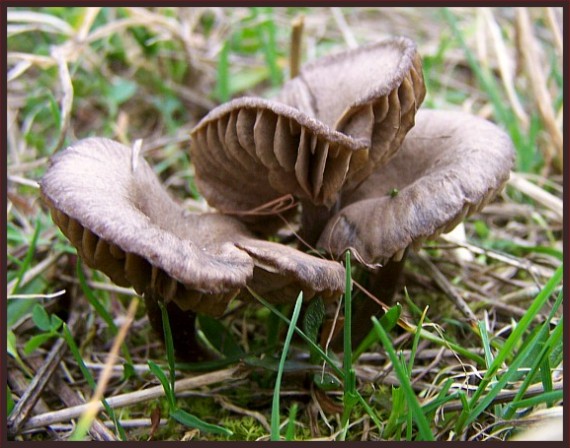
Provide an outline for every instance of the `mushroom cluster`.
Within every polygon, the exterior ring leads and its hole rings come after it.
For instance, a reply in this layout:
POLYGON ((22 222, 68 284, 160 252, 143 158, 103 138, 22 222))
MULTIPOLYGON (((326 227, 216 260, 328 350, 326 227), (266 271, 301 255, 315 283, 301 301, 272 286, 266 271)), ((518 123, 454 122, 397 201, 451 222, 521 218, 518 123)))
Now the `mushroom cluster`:
POLYGON ((104 271, 117 285, 132 286, 144 296, 151 323, 160 330, 156 300, 167 302, 170 316, 180 324, 172 326, 179 355, 195 354, 194 323, 195 312, 219 316, 234 297, 247 298, 250 288, 274 303, 290 303, 302 290, 306 301, 317 295, 327 299, 338 299, 344 288, 344 267, 337 261, 346 251, 379 278, 384 278, 391 264, 402 265, 407 250, 452 229, 467 216, 481 209, 504 186, 515 158, 512 143, 504 132, 488 121, 463 113, 419 109, 425 95, 421 59, 412 40, 399 37, 319 59, 303 68, 297 77, 287 82, 274 100, 251 97, 237 98, 212 110, 192 131, 190 153, 198 189, 214 211, 202 214, 185 211, 162 187, 156 175, 136 150, 103 138, 84 139, 55 155, 41 183, 42 196, 57 224, 89 267, 104 271), (266 240, 287 222, 297 222, 304 249, 321 248, 326 256, 311 255, 295 247, 266 240), (295 205, 284 209, 267 207, 285 197, 295 197, 295 205))

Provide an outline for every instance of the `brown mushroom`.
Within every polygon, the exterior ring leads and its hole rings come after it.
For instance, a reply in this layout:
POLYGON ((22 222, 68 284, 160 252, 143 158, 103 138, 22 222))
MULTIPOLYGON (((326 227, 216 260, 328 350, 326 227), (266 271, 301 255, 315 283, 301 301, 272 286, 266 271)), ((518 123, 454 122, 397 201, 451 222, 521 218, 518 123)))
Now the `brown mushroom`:
POLYGON ((294 108, 280 103, 259 98, 240 98, 215 108, 192 130, 191 158, 195 168, 197 186, 210 205, 226 214, 234 214, 257 230, 270 233, 284 222, 274 215, 251 214, 246 213, 287 194, 320 205, 332 206, 336 201, 345 179, 349 163, 354 152, 368 150, 366 141, 352 138, 334 130, 294 108))
POLYGON ((182 356, 194 353, 193 318, 196 312, 218 316, 224 312, 229 302, 247 286, 265 295, 267 299, 291 300, 302 290, 307 300, 318 293, 326 298, 339 296, 344 286, 344 270, 339 263, 320 259, 283 245, 258 239, 237 219, 217 213, 189 213, 176 203, 161 185, 153 170, 135 150, 110 140, 99 138, 90 138, 81 141, 54 156, 41 182, 41 193, 52 214, 54 221, 75 247, 86 264, 105 273, 119 286, 133 286, 138 293, 144 295, 151 321, 156 328, 162 327, 155 301, 160 299, 169 304, 169 311, 175 322, 180 320, 180 312, 184 312, 183 324, 179 330, 173 328, 177 349, 182 356))
MULTIPOLYGON (((337 258, 349 250, 359 262, 368 266, 381 266, 382 279, 372 291, 385 300, 401 268, 409 248, 418 249, 423 242, 450 231, 468 216, 478 211, 494 197, 505 185, 514 162, 514 149, 510 138, 497 126, 483 119, 461 112, 422 110, 416 116, 416 125, 408 134, 396 156, 387 164, 380 167, 354 191, 343 195, 338 213, 331 218, 320 237, 318 245, 337 258), (384 271, 389 268, 391 273, 388 279, 384 271)), ((370 300, 359 312, 368 317, 380 308, 370 300)), ((361 326, 361 333, 365 333, 365 327, 361 326)), ((356 340, 363 335, 358 333, 356 340)))
POLYGON ((324 224, 337 203, 341 191, 353 189, 369 175, 377 165, 384 163, 394 155, 414 121, 414 116, 425 95, 420 59, 413 42, 405 38, 395 38, 320 59, 302 69, 299 76, 286 83, 277 98, 271 101, 258 98, 240 98, 213 109, 192 131, 191 157, 195 166, 197 186, 210 205, 225 213, 235 214, 254 229, 271 232, 283 223, 279 217, 246 213, 287 194, 295 196, 303 205, 302 235, 310 245, 315 243, 324 224))

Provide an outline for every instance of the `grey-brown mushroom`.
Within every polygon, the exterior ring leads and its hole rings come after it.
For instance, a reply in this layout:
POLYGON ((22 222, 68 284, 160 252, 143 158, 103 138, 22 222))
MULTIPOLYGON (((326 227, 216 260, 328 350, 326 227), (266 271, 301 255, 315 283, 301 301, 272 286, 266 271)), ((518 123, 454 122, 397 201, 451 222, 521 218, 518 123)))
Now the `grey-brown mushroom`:
MULTIPOLYGON (((395 38, 320 59, 304 67, 298 76, 285 84, 280 94, 273 101, 257 98, 239 98, 212 110, 192 131, 191 157, 196 170, 196 183, 208 203, 224 213, 241 213, 258 207, 290 193, 302 203, 302 236, 308 244, 314 244, 337 203, 342 191, 354 189, 380 164, 384 163, 394 155, 405 135, 414 124, 414 116, 425 95, 420 57, 413 42, 405 38, 395 38)), ((278 216, 250 215, 241 218, 257 230, 272 231, 284 223, 278 216)), ((291 210, 286 217, 293 216, 291 210)))
POLYGON ((308 255, 288 246, 258 239, 237 219, 217 213, 189 213, 175 202, 162 186, 151 168, 134 149, 104 138, 90 138, 81 141, 54 156, 41 183, 42 197, 51 210, 54 221, 75 247, 86 264, 105 273, 118 285, 132 287, 145 298, 151 321, 158 329, 161 323, 155 300, 174 304, 169 306, 173 320, 181 317, 174 311, 185 313, 186 323, 180 329, 185 337, 174 337, 180 354, 187 355, 195 345, 189 329, 193 329, 193 313, 203 313, 218 316, 224 312, 229 302, 248 286, 273 302, 293 300, 301 290, 307 300, 318 293, 325 298, 339 297, 344 285, 344 270, 340 264, 308 255))
MULTIPOLYGON (((411 249, 417 250, 424 242, 450 231, 467 217, 480 210, 504 187, 514 162, 514 148, 507 134, 490 122, 466 113, 430 110, 420 110, 416 116, 416 124, 406 137, 401 148, 393 159, 385 165, 379 167, 356 190, 343 195, 339 205, 340 211, 330 219, 322 232, 317 245, 336 257, 341 257, 348 249, 361 264, 368 266, 381 266, 379 273, 369 286, 371 292, 386 302, 394 292, 394 285, 401 271, 407 252, 411 249)), ((355 314, 355 318, 362 317, 365 321, 381 309, 375 302, 367 301, 355 314)), ((364 325, 356 328, 355 341, 363 338, 369 326, 364 325)))
POLYGON ((510 170, 513 165, 514 150, 510 138, 500 128, 485 120, 466 113, 430 110, 420 110, 416 116, 416 124, 407 136, 397 155, 388 163, 380 167, 354 191, 344 194, 340 203, 340 211, 331 218, 321 235, 318 244, 336 257, 340 257, 349 248, 357 259, 364 264, 386 264, 389 260, 400 261, 408 247, 419 248, 424 241, 448 232, 470 215, 478 211, 491 200, 503 187, 508 179, 510 170))

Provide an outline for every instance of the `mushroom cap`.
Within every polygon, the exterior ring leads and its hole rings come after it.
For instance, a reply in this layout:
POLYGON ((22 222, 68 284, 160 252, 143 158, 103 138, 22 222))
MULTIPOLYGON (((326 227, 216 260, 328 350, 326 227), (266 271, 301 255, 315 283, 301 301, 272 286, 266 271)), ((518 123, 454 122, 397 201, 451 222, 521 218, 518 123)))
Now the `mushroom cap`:
POLYGON ((343 268, 339 263, 305 255, 291 248, 257 239, 235 218, 214 213, 198 214, 187 212, 174 201, 162 186, 152 169, 135 150, 108 139, 88 137, 52 157, 49 168, 40 183, 43 199, 50 208, 54 221, 75 247, 88 266, 100 270, 120 286, 133 286, 139 294, 150 292, 168 301, 173 300, 183 309, 217 315, 224 311, 229 301, 247 285, 255 288, 259 282, 254 276, 256 267, 264 272, 268 266, 272 266, 271 274, 293 289, 305 291, 308 298, 318 292, 326 297, 340 294, 344 286, 343 268), (257 253, 271 252, 265 258, 257 253), (287 263, 287 269, 280 270, 283 263, 287 263))
POLYGON ((412 41, 404 38, 397 38, 320 59, 302 69, 298 77, 287 82, 278 97, 273 101, 256 98, 240 98, 213 109, 192 131, 191 157, 195 167, 197 186, 210 205, 225 213, 234 213, 247 222, 269 222, 267 215, 245 215, 241 212, 253 210, 286 194, 291 194, 299 199, 330 207, 336 202, 343 188, 354 188, 380 164, 385 163, 394 155, 404 136, 413 125, 415 113, 425 94, 420 58, 412 41))
POLYGON ((387 164, 379 168, 355 191, 345 195, 342 200, 341 210, 331 218, 321 235, 317 245, 339 258, 349 248, 355 257, 365 264, 384 264, 391 259, 399 260, 409 246, 416 249, 426 240, 450 231, 466 217, 478 211, 500 191, 508 179, 514 160, 514 149, 510 138, 497 126, 486 120, 465 113, 450 111, 420 110, 416 116, 416 125, 408 134, 396 156, 387 164))
POLYGON ((394 37, 319 59, 303 67, 298 76, 286 83, 276 99, 298 109, 335 130, 357 139, 365 139, 369 150, 351 159, 346 189, 353 189, 380 164, 386 163, 398 150, 405 135, 414 124, 414 117, 425 96, 425 89, 421 58, 413 41, 405 37, 394 37))

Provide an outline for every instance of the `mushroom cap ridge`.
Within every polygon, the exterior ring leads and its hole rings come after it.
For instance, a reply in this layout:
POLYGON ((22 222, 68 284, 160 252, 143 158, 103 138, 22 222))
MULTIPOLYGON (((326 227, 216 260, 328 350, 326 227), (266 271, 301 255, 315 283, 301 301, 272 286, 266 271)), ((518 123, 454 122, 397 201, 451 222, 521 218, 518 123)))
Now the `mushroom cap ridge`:
POLYGON ((388 164, 379 168, 356 190, 343 197, 341 210, 330 219, 319 240, 318 246, 339 258, 349 248, 356 258, 367 265, 384 264, 391 259, 399 260, 409 246, 416 249, 427 239, 431 239, 451 230, 466 217, 479 210, 491 200, 507 181, 514 162, 514 147, 508 135, 493 123, 466 113, 450 111, 420 110, 416 116, 416 125, 407 135, 399 152, 388 164))

